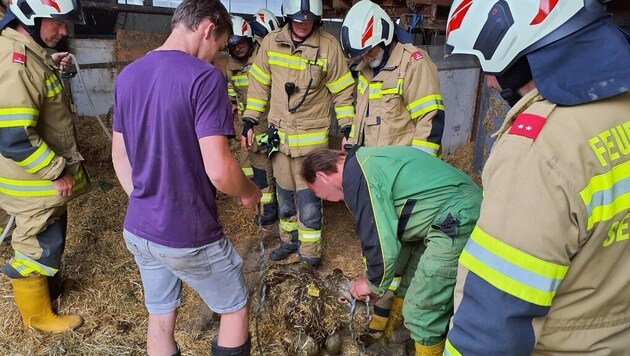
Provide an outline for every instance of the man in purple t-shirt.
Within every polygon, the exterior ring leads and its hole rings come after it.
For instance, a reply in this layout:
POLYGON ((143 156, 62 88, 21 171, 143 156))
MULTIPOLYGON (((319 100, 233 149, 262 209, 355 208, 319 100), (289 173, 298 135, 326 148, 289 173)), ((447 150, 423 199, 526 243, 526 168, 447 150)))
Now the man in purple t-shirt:
POLYGON ((190 285, 213 311, 221 315, 219 334, 212 342, 212 355, 249 355, 250 343, 248 332, 248 293, 241 270, 242 260, 224 234, 217 220, 216 190, 238 197, 245 208, 253 208, 260 201, 261 193, 254 183, 245 177, 229 149, 228 138, 234 136, 233 117, 223 74, 208 62, 225 46, 231 30, 230 16, 219 0, 185 0, 175 11, 172 21, 172 32, 162 46, 127 66, 116 78, 112 154, 115 171, 122 186, 129 196, 129 204, 124 223, 124 236, 127 247, 134 256, 141 275, 149 317, 147 335, 147 355, 178 355, 180 350, 174 339, 176 311, 181 302, 181 280, 190 285))

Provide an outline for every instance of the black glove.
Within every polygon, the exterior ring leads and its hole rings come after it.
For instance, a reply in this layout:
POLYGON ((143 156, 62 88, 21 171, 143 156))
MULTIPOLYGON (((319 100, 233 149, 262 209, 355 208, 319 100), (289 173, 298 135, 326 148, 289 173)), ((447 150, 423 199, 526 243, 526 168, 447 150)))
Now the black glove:
POLYGON ((270 124, 266 132, 267 140, 267 148, 266 148, 268 156, 271 157, 273 153, 277 152, 279 148, 280 144, 280 138, 277 127, 275 125, 271 124, 270 124))
POLYGON ((343 127, 340 130, 344 137, 347 139, 349 138, 352 128, 352 126, 351 125, 347 125, 343 127))
POLYGON ((243 124, 241 136, 247 137, 247 134, 251 128, 252 130, 253 128, 256 124, 256 122, 251 118, 247 117, 243 117, 242 120, 243 124))

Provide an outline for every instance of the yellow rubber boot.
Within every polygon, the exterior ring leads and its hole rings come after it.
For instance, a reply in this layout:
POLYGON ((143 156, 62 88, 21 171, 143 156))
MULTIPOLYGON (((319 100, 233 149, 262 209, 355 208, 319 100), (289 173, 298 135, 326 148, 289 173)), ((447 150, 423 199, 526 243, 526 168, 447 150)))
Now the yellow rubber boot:
POLYGON ((53 313, 49 294, 47 276, 33 276, 24 278, 12 279, 15 301, 22 318, 24 326, 31 327, 47 332, 54 333, 60 333, 75 329, 83 323, 83 319, 77 315, 58 315, 53 313))
POLYGON ((387 324, 385 329, 384 334, 387 337, 391 336, 396 328, 402 326, 403 320, 402 311, 404 300, 404 298, 400 296, 395 296, 392 301, 391 306, 390 313, 387 324))
POLYGON ((445 345, 445 339, 442 340, 442 341, 437 344, 430 346, 425 346, 417 342, 415 344, 416 356, 440 356, 443 354, 445 345))

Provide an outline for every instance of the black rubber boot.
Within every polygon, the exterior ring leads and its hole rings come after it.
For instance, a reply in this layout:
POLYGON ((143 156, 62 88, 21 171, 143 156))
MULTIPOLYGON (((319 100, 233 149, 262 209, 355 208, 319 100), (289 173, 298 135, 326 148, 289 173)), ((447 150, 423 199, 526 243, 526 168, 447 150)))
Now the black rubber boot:
POLYGON ((251 347, 251 336, 248 336, 248 338, 244 344, 240 346, 234 348, 230 348, 218 346, 218 338, 214 337, 211 343, 211 356, 249 356, 251 347))
POLYGON ((290 234, 292 235, 292 239, 291 243, 287 243, 282 241, 280 246, 270 252, 269 256, 269 260, 274 261, 279 261, 283 260, 287 258, 292 254, 298 251, 300 244, 298 237, 298 231, 294 231, 290 234))
POLYGON ((49 290, 49 294, 51 301, 54 301, 58 299, 61 295, 63 291, 62 283, 62 279, 60 273, 56 273, 55 275, 51 277, 47 277, 49 290))

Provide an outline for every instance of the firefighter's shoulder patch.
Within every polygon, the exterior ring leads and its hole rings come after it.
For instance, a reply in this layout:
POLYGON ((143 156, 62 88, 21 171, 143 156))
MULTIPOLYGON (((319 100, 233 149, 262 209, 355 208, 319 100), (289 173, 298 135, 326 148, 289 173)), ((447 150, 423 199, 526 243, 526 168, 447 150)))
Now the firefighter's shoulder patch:
POLYGON ((423 56, 421 52, 420 51, 416 51, 412 53, 411 56, 415 61, 417 61, 423 58, 423 56))
POLYGON ((508 133, 514 135, 518 135, 526 137, 535 140, 541 131, 543 127, 546 122, 546 118, 542 116, 529 113, 520 113, 517 117, 513 123, 508 133))
POLYGON ((22 65, 26 65, 26 58, 27 58, 25 53, 17 52, 13 52, 12 61, 14 63, 20 64, 22 65))

